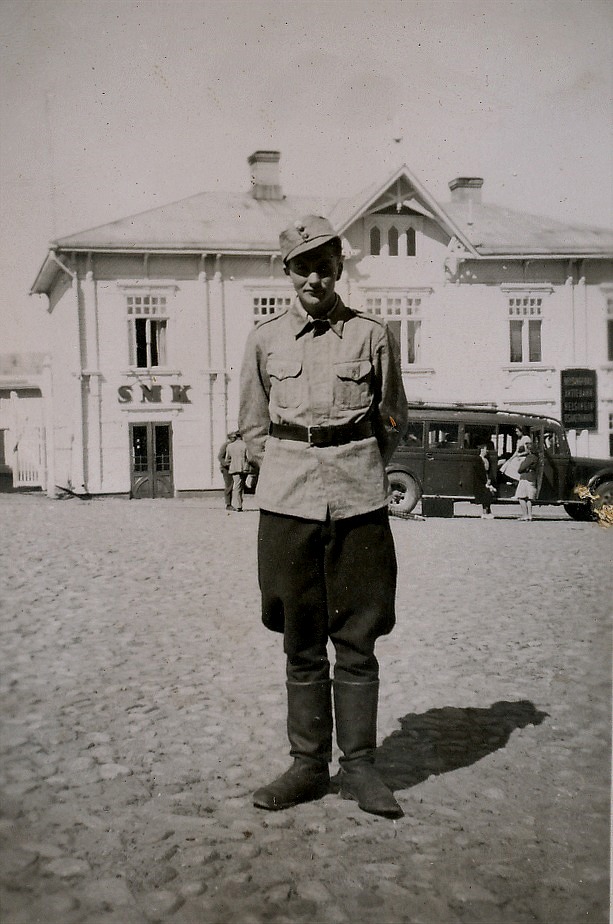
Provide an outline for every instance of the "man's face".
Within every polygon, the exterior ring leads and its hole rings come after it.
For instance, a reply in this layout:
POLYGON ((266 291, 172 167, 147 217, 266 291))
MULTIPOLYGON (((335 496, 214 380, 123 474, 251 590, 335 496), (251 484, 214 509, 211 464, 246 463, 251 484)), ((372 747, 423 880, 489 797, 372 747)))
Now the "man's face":
POLYGON ((331 243, 326 244, 290 259, 285 267, 285 272, 290 278, 303 308, 312 318, 321 318, 326 316, 334 305, 335 299, 335 283, 340 278, 343 266, 342 261, 336 254, 331 243))

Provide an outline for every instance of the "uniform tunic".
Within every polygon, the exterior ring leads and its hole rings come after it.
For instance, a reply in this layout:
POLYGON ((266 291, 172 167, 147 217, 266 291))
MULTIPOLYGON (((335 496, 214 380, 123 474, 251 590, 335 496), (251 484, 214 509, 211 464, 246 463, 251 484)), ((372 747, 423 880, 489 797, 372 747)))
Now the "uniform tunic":
POLYGON ((325 331, 320 333, 297 299, 287 311, 264 322, 252 331, 247 343, 241 378, 240 428, 252 459, 261 467, 256 494, 260 509, 321 522, 352 517, 386 506, 388 489, 385 467, 406 427, 407 407, 395 345, 384 321, 350 310, 338 296, 325 331), (356 423, 370 419, 375 436, 338 446, 315 447, 303 442, 279 439, 268 435, 270 422, 306 426, 334 426, 356 423))

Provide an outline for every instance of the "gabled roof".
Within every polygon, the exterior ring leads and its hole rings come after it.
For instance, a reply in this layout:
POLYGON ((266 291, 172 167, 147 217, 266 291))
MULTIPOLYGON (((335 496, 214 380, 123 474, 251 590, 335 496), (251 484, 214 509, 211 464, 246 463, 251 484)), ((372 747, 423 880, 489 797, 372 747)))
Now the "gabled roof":
POLYGON ((450 237, 456 236, 468 251, 474 251, 470 239, 465 233, 409 170, 407 166, 403 165, 397 169, 382 182, 374 184, 358 196, 340 201, 335 212, 329 217, 341 234, 361 216, 371 211, 376 211, 390 205, 398 206, 416 204, 421 212, 430 216, 447 231, 450 237))
POLYGON ((483 256, 494 255, 506 256, 529 255, 581 257, 585 255, 613 257, 613 230, 565 224, 550 218, 518 212, 505 208, 487 204, 462 201, 446 204, 446 210, 456 223, 465 229, 478 253, 483 256))
POLYGON ((254 199, 249 193, 205 192, 148 211, 60 239, 56 243, 57 248, 64 250, 98 249, 123 250, 193 250, 197 252, 236 251, 277 252, 279 231, 299 215, 320 211, 330 212, 336 202, 315 197, 285 197, 281 199, 254 199))
POLYGON ((404 164, 354 197, 333 198, 285 196, 281 199, 256 199, 250 193, 205 192, 88 230, 64 237, 51 243, 51 249, 32 287, 32 292, 47 293, 61 267, 53 255, 60 252, 91 251, 134 252, 153 251, 170 252, 274 254, 278 252, 278 233, 298 216, 313 212, 327 215, 341 236, 363 215, 392 206, 408 207, 430 217, 475 257, 522 256, 613 257, 613 230, 571 226, 553 220, 476 202, 454 201, 440 205, 404 164))

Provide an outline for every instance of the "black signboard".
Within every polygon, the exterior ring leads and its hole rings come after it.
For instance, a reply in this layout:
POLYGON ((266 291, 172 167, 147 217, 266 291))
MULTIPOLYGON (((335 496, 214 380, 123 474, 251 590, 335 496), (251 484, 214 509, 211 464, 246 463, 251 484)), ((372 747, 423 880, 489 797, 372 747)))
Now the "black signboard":
POLYGON ((563 426, 567 429, 580 430, 597 430, 597 380, 596 371, 591 369, 567 369, 561 371, 561 418, 563 426))

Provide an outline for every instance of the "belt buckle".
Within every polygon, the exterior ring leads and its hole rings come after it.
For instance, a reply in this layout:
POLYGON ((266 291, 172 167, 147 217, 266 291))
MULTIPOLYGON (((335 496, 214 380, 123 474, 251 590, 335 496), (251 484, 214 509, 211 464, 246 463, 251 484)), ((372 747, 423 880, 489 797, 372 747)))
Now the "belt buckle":
POLYGON ((322 431, 327 429, 321 426, 313 426, 309 425, 307 427, 308 445, 314 447, 321 447, 326 445, 325 434, 321 433, 321 438, 318 440, 316 433, 316 431, 322 431))

